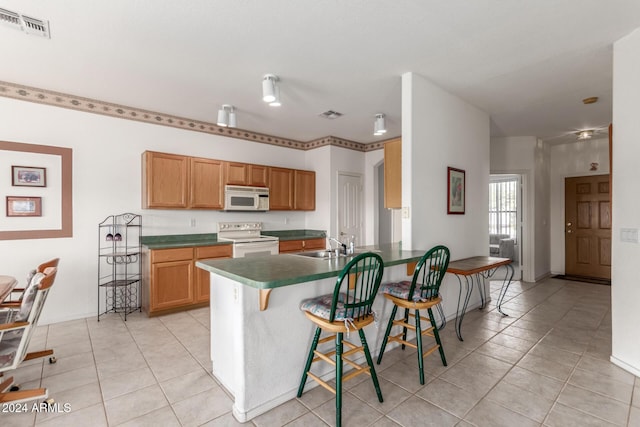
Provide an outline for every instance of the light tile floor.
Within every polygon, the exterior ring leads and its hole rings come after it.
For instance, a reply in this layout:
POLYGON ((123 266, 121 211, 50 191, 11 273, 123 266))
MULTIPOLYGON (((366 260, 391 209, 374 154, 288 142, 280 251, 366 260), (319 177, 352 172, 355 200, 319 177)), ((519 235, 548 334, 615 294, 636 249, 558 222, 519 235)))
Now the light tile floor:
MULTIPOLYGON (((611 351, 610 287, 549 279, 536 284, 513 282, 503 307, 511 316, 503 317, 493 310, 474 310, 466 315, 463 326, 464 342, 457 341, 452 322, 441 332, 449 366, 443 367, 436 353, 426 359, 426 386, 418 383, 415 351, 395 349, 386 354, 377 368, 385 403, 379 403, 368 377, 346 383, 343 416, 344 426, 541 426, 640 426, 640 380, 607 361, 611 351)), ((107 315, 99 322, 92 318, 38 327, 31 349, 54 348, 58 361, 54 365, 42 360, 30 361, 13 373, 23 388, 44 386, 59 405, 69 404, 71 412, 33 412, 29 403, 27 413, 0 413, 0 426, 232 426, 239 425, 231 415, 232 400, 210 374, 208 309, 200 309, 151 319, 136 313, 125 322, 116 314, 107 315)), ((273 426, 332 426, 335 414, 333 395, 319 386, 243 425, 262 427, 273 426)), ((491 288, 494 301, 501 282, 493 282, 491 288)))

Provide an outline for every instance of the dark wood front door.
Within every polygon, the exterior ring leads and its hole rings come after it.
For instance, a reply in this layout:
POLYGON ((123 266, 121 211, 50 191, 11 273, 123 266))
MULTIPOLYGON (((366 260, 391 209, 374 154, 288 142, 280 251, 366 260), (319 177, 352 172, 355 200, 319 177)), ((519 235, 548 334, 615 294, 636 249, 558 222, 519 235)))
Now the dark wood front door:
POLYGON ((572 275, 607 279, 611 279, 611 211, 609 175, 590 176, 565 178, 565 274, 572 275))

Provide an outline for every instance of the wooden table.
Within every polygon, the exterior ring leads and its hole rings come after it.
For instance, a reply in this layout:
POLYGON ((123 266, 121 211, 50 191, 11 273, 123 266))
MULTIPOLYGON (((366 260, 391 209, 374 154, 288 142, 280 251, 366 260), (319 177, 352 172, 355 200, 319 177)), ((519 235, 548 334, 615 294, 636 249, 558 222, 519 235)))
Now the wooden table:
POLYGON ((496 305, 497 309, 504 317, 508 315, 501 310, 502 302, 514 275, 514 269, 509 258, 502 258, 486 256, 476 256, 450 262, 447 271, 449 273, 455 274, 458 279, 460 285, 455 327, 458 338, 463 341, 461 334, 461 325, 472 293, 474 280, 477 285, 480 293, 481 301, 480 310, 486 306, 484 279, 490 278, 499 268, 504 266, 507 270, 496 305), (462 278, 465 278, 466 294, 463 301, 462 299, 462 278))
POLYGON ((13 276, 0 275, 0 303, 4 301, 5 299, 11 292, 17 284, 18 282, 13 276))

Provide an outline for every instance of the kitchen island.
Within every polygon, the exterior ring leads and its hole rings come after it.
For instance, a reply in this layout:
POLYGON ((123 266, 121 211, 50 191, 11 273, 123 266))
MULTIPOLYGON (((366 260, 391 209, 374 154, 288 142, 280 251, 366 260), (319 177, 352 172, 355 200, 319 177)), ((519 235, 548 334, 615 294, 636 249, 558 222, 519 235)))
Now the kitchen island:
MULTIPOLYGON (((211 351, 213 374, 234 397, 233 414, 238 421, 245 422, 295 397, 315 327, 298 308, 303 299, 333 292, 337 276, 351 258, 318 259, 294 254, 282 254, 268 256, 198 261, 195 266, 210 272, 211 351), (265 292, 272 292, 267 306, 261 303, 265 292)), ((426 251, 402 250, 400 245, 357 247, 357 252, 374 251, 380 254, 385 264, 383 281, 408 279, 406 264, 418 261, 426 251)), ((374 309, 378 320, 364 329, 374 358, 380 346, 384 333, 384 328, 392 307, 388 300, 380 297, 375 300, 374 309)), ((445 313, 456 313, 457 300, 445 301, 445 313)), ((334 373, 327 367, 321 375, 330 378, 334 373)), ((307 390, 317 383, 308 382, 307 390)))

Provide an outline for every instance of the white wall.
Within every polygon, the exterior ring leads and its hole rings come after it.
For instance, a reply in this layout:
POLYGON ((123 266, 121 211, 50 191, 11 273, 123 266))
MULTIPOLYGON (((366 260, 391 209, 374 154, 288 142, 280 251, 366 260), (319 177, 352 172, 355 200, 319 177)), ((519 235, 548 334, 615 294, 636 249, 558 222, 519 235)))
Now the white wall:
POLYGON ((535 203, 534 208, 534 277, 536 281, 541 280, 546 277, 550 276, 550 256, 549 252, 550 242, 550 221, 549 217, 550 213, 550 146, 537 139, 534 154, 535 165, 534 172, 535 182, 534 187, 535 191, 534 196, 535 203))
POLYGON ((613 97, 612 200, 613 230, 612 236, 612 361, 640 377, 640 342, 636 327, 640 322, 640 293, 638 265, 640 258, 640 244, 621 242, 619 237, 621 228, 640 229, 640 198, 638 197, 637 184, 640 180, 640 169, 637 164, 640 157, 640 145, 637 138, 640 133, 640 124, 637 101, 640 97, 640 30, 637 30, 614 44, 613 67, 613 97))
MULTIPOLYGON (((488 255, 488 192, 489 174, 490 120, 488 114, 440 88, 425 78, 414 73, 407 73, 402 76, 402 205, 409 208, 410 217, 402 220, 402 247, 417 250, 426 250, 437 244, 443 244, 450 248, 452 260, 478 255, 488 255), (465 215, 447 215, 447 166, 465 170, 466 186, 465 215)), ((457 298, 458 282, 452 275, 446 275, 442 288, 443 299, 457 298)))
MULTIPOLYGON (((142 214, 144 235, 217 232, 217 221, 262 220, 266 229, 308 229, 305 212, 232 213, 216 211, 141 210, 141 152, 150 150, 295 168, 306 168, 316 171, 321 195, 317 199, 318 212, 329 211, 329 199, 321 196, 328 192, 323 187, 325 173, 324 162, 308 161, 310 154, 304 151, 120 119, 4 98, 0 98, 0 115, 2 122, 0 136, 1 140, 73 148, 73 238, 0 241, 1 274, 15 276, 23 283, 29 270, 41 262, 56 256, 61 258, 60 269, 55 286, 44 309, 42 322, 47 323, 96 315, 97 295, 97 224, 109 215, 130 212, 142 214), (190 218, 196 218, 196 227, 190 227, 190 218)), ((329 229, 328 216, 318 216, 307 223, 318 229, 329 229)))
POLYGON ((550 147, 550 269, 552 274, 565 274, 565 198, 564 193, 565 177, 609 174, 609 166, 608 138, 603 138, 556 145, 550 147), (598 163, 598 170, 592 172, 589 165, 594 162, 598 163))
POLYGON ((364 186, 365 190, 364 199, 365 212, 364 210, 365 234, 365 240, 364 244, 371 245, 377 243, 376 237, 378 233, 378 218, 377 211, 384 208, 384 200, 380 198, 378 189, 384 189, 384 183, 379 181, 376 170, 378 166, 384 162, 384 150, 373 150, 375 151, 366 152, 364 158, 364 186))
POLYGON ((332 190, 331 179, 333 175, 331 167, 331 146, 324 146, 313 150, 307 151, 305 156, 306 160, 306 169, 316 171, 316 211, 307 212, 306 217, 305 228, 326 230, 328 234, 330 233, 331 199, 332 190))
POLYGON ((411 249, 425 249, 440 242, 450 247, 453 260, 476 255, 486 255, 488 251, 488 211, 487 207, 489 172, 489 118, 488 114, 440 88, 423 77, 413 73, 403 74, 403 107, 402 180, 403 184, 402 201, 403 207, 409 207, 411 218, 403 220, 403 245, 410 241, 411 249), (466 211, 464 215, 447 215, 447 170, 448 166, 465 170, 466 188, 466 211))

